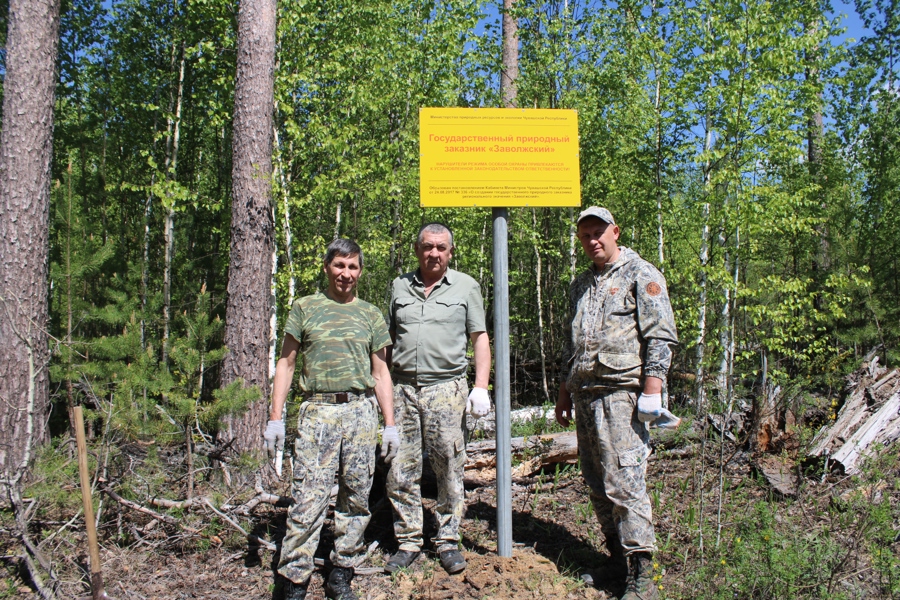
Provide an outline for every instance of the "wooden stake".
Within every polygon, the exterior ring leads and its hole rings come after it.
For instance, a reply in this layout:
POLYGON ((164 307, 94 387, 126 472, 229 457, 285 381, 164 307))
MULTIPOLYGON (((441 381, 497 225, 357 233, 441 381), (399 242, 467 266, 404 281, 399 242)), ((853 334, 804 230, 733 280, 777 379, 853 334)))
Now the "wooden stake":
POLYGON ((88 470, 87 452, 84 428, 83 411, 81 406, 75 406, 74 411, 79 472, 84 511, 84 517, 88 539, 90 560, 92 600, 102 600, 108 598, 103 589, 103 583, 100 563, 98 539, 94 519, 90 481, 88 470))

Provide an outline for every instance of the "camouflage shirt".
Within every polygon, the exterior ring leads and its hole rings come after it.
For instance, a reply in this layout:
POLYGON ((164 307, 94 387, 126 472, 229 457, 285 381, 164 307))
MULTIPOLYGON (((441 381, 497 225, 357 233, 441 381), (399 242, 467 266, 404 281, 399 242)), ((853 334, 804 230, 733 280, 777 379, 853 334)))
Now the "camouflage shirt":
POLYGON ((570 392, 595 387, 613 387, 641 389, 644 377, 651 376, 665 379, 671 362, 673 346, 677 344, 677 332, 664 278, 656 268, 629 248, 621 247, 619 257, 599 271, 593 266, 574 280, 570 287, 570 301, 563 354, 567 388, 570 392))
POLYGON ((305 392, 317 393, 330 392, 361 392, 376 385, 371 373, 371 355, 391 343, 384 317, 376 307, 358 298, 346 304, 333 301, 323 294, 318 293, 295 301, 285 327, 285 333, 292 335, 301 344, 300 352, 303 358, 299 381, 300 388, 305 392))

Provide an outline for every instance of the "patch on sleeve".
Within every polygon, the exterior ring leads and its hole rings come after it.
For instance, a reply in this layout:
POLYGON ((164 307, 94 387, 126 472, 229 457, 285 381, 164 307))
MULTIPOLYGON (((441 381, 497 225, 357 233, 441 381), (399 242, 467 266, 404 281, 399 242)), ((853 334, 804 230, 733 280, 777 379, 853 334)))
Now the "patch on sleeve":
POLYGON ((662 290, 661 286, 655 282, 651 282, 647 284, 646 289, 647 294, 651 296, 657 296, 661 294, 662 290))

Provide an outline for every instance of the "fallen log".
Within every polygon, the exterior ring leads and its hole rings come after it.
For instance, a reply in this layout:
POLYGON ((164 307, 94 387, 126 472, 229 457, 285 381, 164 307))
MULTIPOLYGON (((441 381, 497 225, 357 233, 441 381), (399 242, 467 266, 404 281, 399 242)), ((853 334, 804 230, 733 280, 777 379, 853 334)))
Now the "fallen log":
POLYGON ((831 460, 843 465, 845 473, 856 473, 858 461, 868 454, 867 450, 877 442, 884 446, 889 445, 897 436, 900 426, 900 394, 895 394, 880 410, 871 417, 853 434, 849 440, 832 455, 831 460))
POLYGON ((848 475, 858 472, 860 461, 870 455, 874 448, 890 446, 900 440, 900 370, 894 369, 888 372, 878 367, 877 358, 849 378, 851 385, 844 403, 832 425, 822 427, 816 435, 809 456, 814 457, 824 457, 833 467, 838 466, 848 475))
MULTIPOLYGON (((512 438, 510 444, 511 454, 523 461, 512 469, 512 477, 530 477, 546 467, 561 463, 574 464, 578 458, 577 436, 574 431, 534 436, 527 436, 512 438)), ((653 429, 652 447, 668 450, 666 456, 682 456, 682 451, 675 448, 699 439, 699 433, 692 428, 677 431, 671 430, 653 429)), ((495 469, 496 465, 496 441, 492 439, 469 443, 466 448, 467 454, 466 471, 495 469)), ((484 482, 483 478, 468 474, 466 478, 469 485, 475 487, 484 482)), ((693 454, 694 448, 683 450, 685 456, 693 454)))
MULTIPOLYGON (((543 467, 564 462, 577 460, 577 441, 575 432, 570 431, 560 433, 537 436, 518 437, 511 440, 511 453, 521 459, 521 463, 513 469, 512 477, 522 477, 529 476, 540 471, 543 467)), ((467 445, 467 460, 465 470, 493 468, 496 466, 496 440, 485 440, 467 445)))

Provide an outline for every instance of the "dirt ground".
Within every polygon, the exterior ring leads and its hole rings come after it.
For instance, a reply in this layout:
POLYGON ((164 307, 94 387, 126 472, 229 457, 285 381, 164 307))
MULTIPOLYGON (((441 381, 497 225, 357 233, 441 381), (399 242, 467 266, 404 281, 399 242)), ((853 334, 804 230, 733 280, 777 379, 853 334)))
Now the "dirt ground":
MULTIPOLYGON (((352 585, 360 597, 370 600, 405 599, 557 598, 562 599, 603 598, 621 589, 595 590, 582 582, 579 567, 602 567, 606 557, 597 546, 602 538, 593 516, 584 523, 586 490, 574 470, 559 477, 554 494, 552 478, 541 484, 525 481, 514 486, 514 547, 511 559, 496 555, 496 517, 495 490, 489 486, 467 490, 467 514, 462 527, 464 553, 468 566, 464 572, 453 577, 445 573, 434 554, 426 551, 412 566, 391 576, 382 573, 357 575, 352 585)), ((267 550, 250 551, 225 545, 192 552, 143 550, 140 544, 128 549, 106 546, 101 557, 108 594, 117 599, 153 600, 266 598, 276 600, 281 596, 274 588, 273 565, 274 553, 267 550)), ((373 497, 376 508, 366 539, 380 543, 361 567, 380 567, 396 546, 392 536, 389 504, 373 497)), ((268 530, 274 542, 284 535, 284 509, 261 509, 258 531, 268 530)), ((310 599, 324 598, 324 568, 314 574, 310 588, 310 599)), ((317 557, 326 558, 332 543, 330 518, 326 523, 317 557)), ((430 515, 436 500, 425 498, 426 515, 430 515)), ((426 537, 435 531, 433 520, 426 527, 426 537)))
MULTIPOLYGON (((625 582, 610 575, 604 540, 576 465, 565 465, 559 470, 513 481, 513 557, 501 559, 496 553, 496 508, 493 472, 467 472, 467 511, 461 527, 463 552, 469 567, 462 573, 451 577, 444 572, 433 553, 427 551, 410 568, 389 576, 382 573, 358 574, 352 583, 360 598, 371 600, 477 599, 490 598, 605 599, 619 597, 625 582), (583 573, 591 573, 598 587, 583 582, 583 573)), ((249 599, 280 600, 273 573, 276 553, 266 548, 249 548, 246 537, 210 511, 169 512, 193 529, 161 523, 106 499, 100 531, 102 569, 109 597, 120 600, 249 599)), ((656 530, 660 549, 655 558, 662 598, 724 597, 697 583, 697 530, 694 511, 716 515, 717 485, 749 506, 760 500, 775 506, 776 521, 812 508, 812 503, 772 500, 772 491, 754 475, 749 455, 734 447, 708 448, 702 458, 699 444, 690 443, 670 451, 657 450, 648 465, 648 487, 654 507, 656 530)), ((33 524, 31 534, 52 561, 60 583, 57 598, 89 598, 87 546, 78 514, 73 513, 33 524)), ((396 548, 392 532, 390 507, 383 496, 383 477, 376 477, 372 498, 373 517, 367 532, 367 544, 378 543, 361 568, 375 572, 396 548)), ((0 580, 0 598, 34 598, 39 596, 15 571, 16 557, 22 555, 8 529, 0 531, 0 555, 5 555, 7 574, 5 591, 0 580)), ((261 503, 253 512, 248 526, 263 539, 279 543, 285 532, 285 509, 261 503)), ((866 564, 846 570, 854 575, 839 583, 847 598, 876 597, 877 584, 866 564)), ((724 518, 720 530, 705 531, 708 549, 720 535, 724 545, 741 541, 740 532, 732 529, 743 507, 731 507, 732 521, 724 518)), ((847 481, 830 478, 815 483, 819 506, 827 505, 847 481)), ((330 517, 325 526, 317 557, 326 560, 333 543, 330 517)), ((323 567, 313 575, 309 598, 323 599, 323 567)), ((435 488, 424 486, 426 516, 433 516, 435 488)), ((437 526, 432 518, 426 520, 426 538, 433 534, 437 526)), ((766 593, 746 595, 743 591, 727 597, 779 597, 766 593)), ((723 571, 720 581, 729 582, 729 575, 723 571)), ((287 482, 282 489, 270 491, 287 494, 287 482)), ((246 528, 249 519, 237 518, 246 528)))

